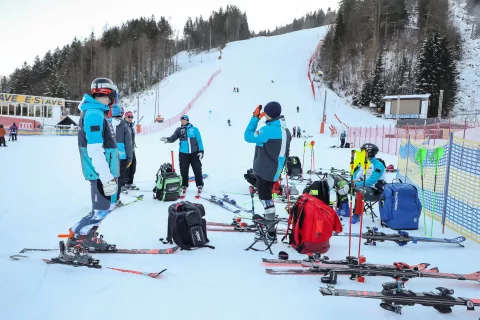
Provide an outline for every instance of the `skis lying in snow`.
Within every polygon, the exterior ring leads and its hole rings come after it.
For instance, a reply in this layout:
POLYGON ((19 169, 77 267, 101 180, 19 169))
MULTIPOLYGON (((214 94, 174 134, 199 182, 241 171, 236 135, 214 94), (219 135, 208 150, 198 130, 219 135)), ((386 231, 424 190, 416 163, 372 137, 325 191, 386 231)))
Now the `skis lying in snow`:
MULTIPOLYGON (((302 260, 288 260, 274 259, 262 258, 262 262, 267 265, 276 266, 300 266, 305 268, 319 266, 334 268, 339 267, 348 267, 350 266, 364 268, 375 268, 398 269, 426 270, 430 264, 428 263, 421 263, 414 265, 410 265, 406 263, 402 262, 395 262, 391 265, 385 264, 377 264, 365 263, 359 264, 356 257, 350 257, 350 259, 335 260, 331 260, 327 257, 323 257, 315 260, 310 260, 306 259, 302 260)), ((430 269, 432 272, 439 269, 430 269)))
POLYGON ((234 199, 230 198, 229 198, 228 194, 224 194, 222 200, 239 209, 244 212, 251 213, 252 213, 252 209, 248 209, 238 204, 234 199))
MULTIPOLYGON (((218 232, 248 232, 252 233, 258 231, 256 227, 253 225, 248 225, 244 223, 237 223, 233 222, 232 224, 225 223, 211 222, 207 222, 207 231, 218 232)), ((277 230, 278 235, 279 234, 285 234, 286 230, 277 230)))
POLYGON ((443 314, 452 313, 452 307, 457 305, 466 306, 469 311, 474 310, 474 306, 480 306, 480 299, 475 299, 460 297, 453 297, 454 290, 443 287, 436 287, 438 293, 432 292, 428 292, 416 293, 405 289, 402 281, 383 283, 383 290, 379 292, 360 290, 340 290, 329 287, 320 289, 321 294, 325 296, 340 296, 361 298, 378 299, 383 301, 379 305, 384 309, 401 315, 402 306, 411 306, 417 304, 425 306, 432 307, 443 314))
POLYGON ((215 196, 211 196, 211 198, 200 197, 200 198, 208 201, 215 204, 220 207, 231 212, 236 213, 238 213, 242 211, 239 209, 234 209, 229 207, 225 205, 224 201, 221 200, 216 198, 215 196))
MULTIPOLYGON (((102 269, 102 267, 99 263, 99 260, 92 259, 89 264, 82 264, 71 262, 67 262, 57 258, 52 258, 50 259, 42 259, 45 263, 50 264, 59 264, 71 266, 76 267, 85 267, 97 269, 102 269)), ((113 270, 125 273, 129 273, 139 275, 146 276, 152 278, 159 278, 161 274, 167 270, 167 268, 159 272, 152 272, 152 273, 133 270, 123 269, 111 267, 104 267, 107 269, 113 270)), ((28 256, 20 255, 14 255, 9 257, 13 260, 19 260, 23 258, 28 258, 28 256)))
MULTIPOLYGON (((439 273, 437 268, 422 271, 407 269, 397 269, 378 267, 362 267, 362 265, 355 266, 339 267, 335 265, 320 265, 307 269, 266 269, 266 272, 273 275, 324 275, 328 274, 329 276, 321 278, 323 283, 336 284, 336 274, 345 275, 350 275, 350 280, 358 280, 363 283, 364 276, 384 276, 396 279, 427 278, 447 279, 460 280, 466 280, 480 282, 480 272, 468 274, 439 273)), ((309 267, 309 265, 304 265, 305 267, 309 267)))
MULTIPOLYGON (((418 237, 409 235, 409 233, 405 231, 398 231, 398 234, 386 234, 382 232, 378 232, 378 228, 367 227, 368 231, 362 234, 362 238, 366 239, 365 245, 371 245, 376 246, 376 242, 392 241, 396 243, 401 246, 406 245, 409 241, 415 244, 418 242, 427 242, 438 243, 455 244, 464 247, 463 243, 466 239, 465 237, 461 236, 454 238, 449 239, 447 238, 438 238, 418 237)), ((333 233, 334 236, 349 236, 349 233, 345 233, 337 234, 333 233)), ((360 234, 356 233, 352 233, 351 236, 354 237, 360 237, 360 234)))
MULTIPOLYGON (((168 248, 160 249, 117 249, 117 248, 110 250, 102 251, 91 248, 87 252, 98 254, 112 253, 121 254, 171 254, 177 251, 180 248, 177 246, 168 248)), ((57 251, 60 249, 40 249, 28 248, 24 248, 18 253, 23 253, 31 251, 57 251)))

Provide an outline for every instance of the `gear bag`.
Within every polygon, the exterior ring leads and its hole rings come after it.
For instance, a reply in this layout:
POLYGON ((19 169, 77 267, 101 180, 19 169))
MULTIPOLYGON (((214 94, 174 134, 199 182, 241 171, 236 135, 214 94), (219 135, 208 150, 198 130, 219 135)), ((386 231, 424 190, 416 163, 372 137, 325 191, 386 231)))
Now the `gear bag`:
POLYGON ((181 192, 181 188, 182 180, 181 176, 174 172, 172 172, 171 165, 167 164, 163 164, 160 168, 156 176, 156 185, 153 191, 153 198, 162 201, 175 201, 179 199, 181 192))
POLYGON ((203 217, 205 216, 205 210, 202 204, 191 203, 187 201, 183 201, 170 205, 168 210, 169 214, 168 219, 168 226, 166 242, 160 239, 163 243, 168 243, 172 244, 173 242, 183 250, 190 250, 194 248, 207 247, 214 249, 215 247, 208 245, 209 240, 207 237, 206 221, 203 217))
POLYGON ((418 196, 418 191, 416 187, 410 184, 404 183, 393 183, 391 184, 386 184, 380 197, 379 206, 380 217, 382 226, 397 230, 417 230, 422 209, 422 205, 418 196))
POLYGON ((287 233, 282 240, 288 237, 288 242, 291 247, 301 254, 316 253, 323 254, 327 252, 330 247, 329 240, 334 232, 342 232, 342 226, 339 218, 336 212, 327 204, 315 197, 309 194, 303 194, 297 201, 289 212, 289 217, 288 222, 287 233))
POLYGON ((328 182, 324 180, 320 180, 314 182, 303 190, 303 194, 309 194, 324 202, 325 204, 329 205, 330 203, 330 195, 328 182))
POLYGON ((287 173, 290 178, 297 177, 301 177, 302 175, 302 166, 299 157, 293 156, 292 157, 288 157, 287 162, 287 173))

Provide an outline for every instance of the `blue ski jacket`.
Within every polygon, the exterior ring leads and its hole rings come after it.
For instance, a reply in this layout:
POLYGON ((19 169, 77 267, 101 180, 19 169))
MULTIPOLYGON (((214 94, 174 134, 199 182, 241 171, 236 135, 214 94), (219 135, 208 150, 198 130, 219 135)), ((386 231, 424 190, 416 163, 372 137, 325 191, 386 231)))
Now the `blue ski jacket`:
POLYGON ((282 115, 275 119, 267 120, 265 126, 256 131, 259 120, 257 117, 252 117, 244 133, 244 138, 247 143, 256 143, 253 165, 253 172, 258 176, 264 180, 273 182, 278 180, 288 157, 290 146, 291 134, 282 115))
POLYGON ((190 154, 199 152, 203 152, 204 150, 202 139, 199 130, 195 127, 189 123, 185 126, 182 126, 176 129, 172 136, 168 137, 167 140, 168 143, 172 143, 179 139, 180 141, 180 148, 179 152, 182 153, 190 154))
POLYGON ((106 117, 106 113, 109 111, 109 107, 97 101, 89 95, 85 94, 79 108, 82 112, 79 123, 78 142, 81 163, 84 176, 86 180, 95 180, 100 179, 102 183, 105 183, 119 177, 119 169, 120 163, 116 140, 113 133, 113 129, 106 117))
MULTIPOLYGON (((367 170, 365 185, 367 187, 375 187, 378 181, 385 180, 385 173, 386 169, 382 162, 373 156, 370 160, 370 166, 367 170)), ((359 166, 358 170, 354 173, 354 178, 357 179, 363 178, 363 167, 359 166)), ((363 187, 365 182, 361 181, 357 181, 355 184, 356 187, 363 187)))

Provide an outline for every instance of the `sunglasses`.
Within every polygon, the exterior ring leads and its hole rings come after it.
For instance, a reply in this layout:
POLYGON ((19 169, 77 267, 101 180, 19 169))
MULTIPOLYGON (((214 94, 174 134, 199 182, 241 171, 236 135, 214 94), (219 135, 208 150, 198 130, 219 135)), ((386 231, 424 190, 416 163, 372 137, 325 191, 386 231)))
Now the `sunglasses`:
POLYGON ((135 118, 132 116, 127 116, 126 118, 131 119, 135 118))

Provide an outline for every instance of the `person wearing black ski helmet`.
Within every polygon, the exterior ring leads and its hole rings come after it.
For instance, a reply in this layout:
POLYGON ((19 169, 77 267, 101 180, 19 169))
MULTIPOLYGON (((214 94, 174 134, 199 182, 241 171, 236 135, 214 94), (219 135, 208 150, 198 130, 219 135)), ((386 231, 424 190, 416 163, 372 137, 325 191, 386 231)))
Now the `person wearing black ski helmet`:
POLYGON ((367 157, 370 163, 366 173, 366 179, 367 180, 363 181, 364 177, 364 173, 363 166, 359 165, 356 169, 354 175, 355 181, 356 179, 355 186, 357 188, 361 188, 366 187, 364 199, 367 201, 376 201, 383 191, 385 183, 385 174, 386 168, 383 160, 376 157, 380 149, 375 144, 369 143, 364 143, 360 148, 360 150, 365 150, 367 154, 367 157))

